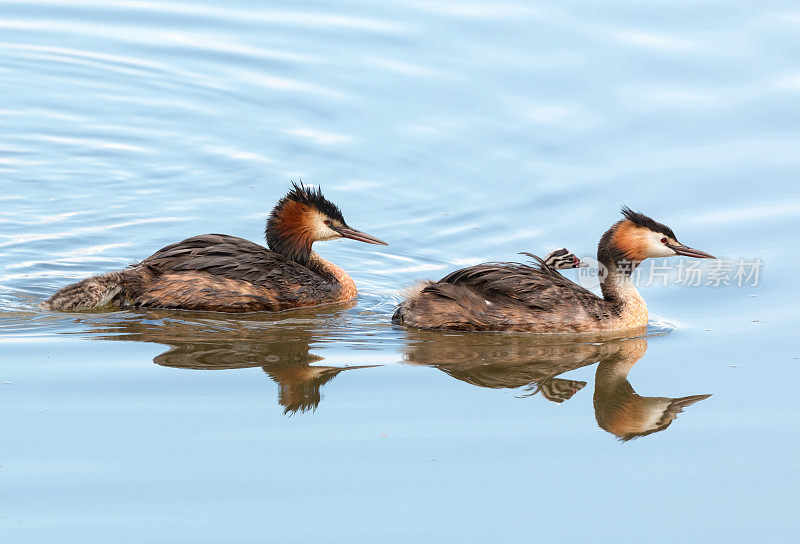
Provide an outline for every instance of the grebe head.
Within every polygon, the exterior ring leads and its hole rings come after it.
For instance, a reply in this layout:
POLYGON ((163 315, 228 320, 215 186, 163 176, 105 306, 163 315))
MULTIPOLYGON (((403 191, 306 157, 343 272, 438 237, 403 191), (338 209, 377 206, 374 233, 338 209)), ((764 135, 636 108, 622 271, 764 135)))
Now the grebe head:
POLYGON ((678 255, 699 258, 716 258, 710 254, 690 247, 678 242, 675 234, 671 228, 641 213, 632 211, 629 207, 622 207, 622 213, 625 218, 612 226, 603 236, 598 247, 598 260, 606 265, 627 261, 636 264, 648 258, 668 257, 678 255))
POLYGON ((292 259, 301 262, 309 256, 312 244, 317 241, 323 241, 341 238, 347 238, 373 244, 387 245, 384 241, 352 228, 347 225, 339 208, 323 196, 319 188, 315 189, 301 183, 292 183, 292 188, 286 196, 281 199, 272 211, 267 221, 266 234, 267 243, 271 249, 292 259))
POLYGON ((583 262, 571 252, 565 248, 561 248, 551 252, 545 257, 544 262, 547 266, 553 269, 571 269, 581 267, 588 267, 587 263, 583 262))

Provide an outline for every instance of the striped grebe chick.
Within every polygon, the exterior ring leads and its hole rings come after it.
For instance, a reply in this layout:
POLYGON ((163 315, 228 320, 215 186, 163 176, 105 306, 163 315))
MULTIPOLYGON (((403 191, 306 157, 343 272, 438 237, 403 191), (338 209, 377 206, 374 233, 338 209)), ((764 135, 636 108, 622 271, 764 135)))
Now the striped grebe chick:
POLYGON ((46 310, 77 311, 107 308, 159 308, 230 312, 275 311, 352 300, 357 294, 355 283, 343 269, 312 252, 312 244, 317 241, 347 238, 373 244, 387 245, 382 240, 348 227, 338 207, 323 197, 321 190, 305 186, 301 183, 293 185, 288 194, 277 203, 267 221, 266 238, 269 249, 245 239, 221 234, 209 234, 192 237, 163 248, 141 262, 126 269, 92 277, 62 289, 41 305, 46 310))
POLYGON ((710 254, 693 249, 678 242, 672 229, 624 206, 622 211, 624 219, 614 224, 602 237, 598 245, 597 259, 602 266, 601 283, 602 298, 556 272, 543 261, 534 266, 517 263, 486 263, 457 270, 438 281, 425 284, 411 293, 393 315, 393 322, 419 328, 482 331, 517 331, 543 333, 605 333, 646 328, 648 320, 647 305, 634 286, 630 275, 644 259, 680 255, 698 258, 715 258, 710 254))
POLYGON ((589 267, 587 263, 583 262, 573 253, 565 248, 561 248, 551 252, 543 259, 533 254, 526 252, 520 252, 521 255, 525 255, 531 257, 541 265, 554 270, 579 268, 580 267, 589 267))

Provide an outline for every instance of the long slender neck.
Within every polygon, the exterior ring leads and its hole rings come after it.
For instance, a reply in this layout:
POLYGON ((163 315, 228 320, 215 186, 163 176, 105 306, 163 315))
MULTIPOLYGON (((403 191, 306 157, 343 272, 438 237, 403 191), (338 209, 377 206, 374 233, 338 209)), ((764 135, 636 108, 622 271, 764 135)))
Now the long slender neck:
POLYGON ((275 210, 268 219, 265 234, 268 246, 273 251, 313 271, 332 282, 341 284, 345 290, 351 289, 355 290, 354 283, 350 277, 344 270, 320 256, 312 250, 313 239, 308 228, 302 222, 287 220, 282 210, 275 210))
POLYGON ((273 251, 304 266, 308 266, 312 253, 312 247, 313 241, 309 235, 308 230, 295 222, 285 220, 279 210, 275 210, 268 219, 265 233, 265 237, 269 248, 273 251))
POLYGON ((612 303, 621 304, 631 301, 643 302, 642 298, 635 286, 631 277, 631 272, 624 268, 620 270, 620 263, 603 263, 606 268, 606 275, 601 284, 601 290, 605 300, 612 303))
POLYGON ((270 236, 270 232, 267 230, 267 243, 269 248, 273 251, 282 255, 287 258, 304 266, 309 264, 312 252, 311 247, 311 243, 305 243, 277 236, 270 236))
POLYGON ((323 258, 314 252, 311 252, 309 262, 306 266, 324 277, 328 278, 331 282, 338 283, 340 287, 339 295, 339 300, 349 300, 355 297, 357 293, 355 282, 345 270, 337 265, 323 258))
POLYGON ((599 243, 597 257, 598 261, 605 269, 601 278, 601 290, 605 300, 616 305, 623 305, 627 302, 644 302, 633 283, 631 276, 640 262, 630 259, 623 250, 614 243, 614 234, 621 223, 617 223, 604 234, 599 243))
POLYGON ((267 242, 270 249, 313 271, 333 284, 338 284, 341 288, 340 296, 342 300, 351 300, 357 293, 355 283, 345 270, 331 262, 323 258, 311 249, 312 242, 305 242, 303 237, 284 236, 285 232, 281 232, 271 228, 268 222, 266 233, 267 242))
POLYGON ((338 276, 345 271, 331 262, 325 259, 315 252, 311 251, 308 261, 305 266, 323 276, 332 280, 338 280, 338 276))

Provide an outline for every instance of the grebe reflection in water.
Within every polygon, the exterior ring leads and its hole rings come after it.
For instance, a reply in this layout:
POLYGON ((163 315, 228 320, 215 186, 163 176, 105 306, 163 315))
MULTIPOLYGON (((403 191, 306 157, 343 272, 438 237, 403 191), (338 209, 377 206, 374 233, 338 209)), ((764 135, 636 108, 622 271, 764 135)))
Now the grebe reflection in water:
POLYGON ((323 311, 319 309, 298 310, 291 315, 297 324, 286 324, 277 319, 251 317, 247 320, 237 319, 208 319, 208 314, 196 314, 189 312, 178 314, 163 310, 149 310, 142 319, 141 315, 128 318, 107 318, 98 322, 90 318, 78 319, 90 325, 93 333, 103 340, 147 342, 169 346, 168 350, 156 356, 152 362, 165 367, 199 370, 224 370, 258 368, 279 385, 278 402, 287 414, 316 411, 323 397, 320 389, 343 371, 370 368, 379 365, 335 366, 322 364, 324 358, 311 352, 312 346, 334 332, 326 330, 342 322, 346 311, 356 304, 350 303, 323 311))
MULTIPOLYGON (((708 397, 704 395, 677 397, 643 397, 638 395, 627 380, 628 373, 645 354, 648 339, 640 338, 593 343, 544 343, 526 335, 479 335, 468 333, 443 334, 439 332, 407 330, 404 349, 404 363, 433 367, 458 380, 475 386, 496 389, 520 389, 523 396, 541 396, 551 402, 562 403, 581 393, 587 382, 564 376, 567 372, 600 362, 595 373, 594 407, 596 420, 600 427, 624 440, 665 430, 682 409, 708 397)), ((168 350, 154 358, 155 363, 165 367, 212 370, 259 368, 279 385, 278 401, 286 413, 314 411, 323 399, 321 388, 345 370, 363 369, 381 365, 333 366, 312 351, 312 346, 337 337, 344 315, 355 304, 350 303, 343 307, 297 310, 287 322, 267 317, 244 320, 236 318, 212 320, 205 314, 148 311, 142 320, 141 315, 103 318, 81 317, 78 322, 90 324, 92 333, 105 340, 150 342, 169 346, 168 350)), ((520 401, 519 409, 528 409, 525 401, 520 401)))
POLYGON ((461 333, 446 336, 436 332, 408 330, 405 363, 435 367, 456 379, 479 387, 516 389, 524 388, 529 396, 538 394, 550 401, 559 403, 570 399, 585 386, 586 382, 560 377, 566 372, 597 363, 593 401, 596 421, 600 427, 624 441, 665 430, 672 423, 683 408, 707 398, 708 394, 674 398, 668 397, 643 397, 638 395, 627 380, 628 373, 647 351, 647 339, 642 337, 598 343, 549 343, 520 335, 480 335, 461 333))

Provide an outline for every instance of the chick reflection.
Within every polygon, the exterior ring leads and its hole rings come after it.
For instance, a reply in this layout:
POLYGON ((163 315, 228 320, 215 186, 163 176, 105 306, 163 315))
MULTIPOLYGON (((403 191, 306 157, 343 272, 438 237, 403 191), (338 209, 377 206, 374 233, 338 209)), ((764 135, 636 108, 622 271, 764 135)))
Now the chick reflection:
MULTIPOLYGON (((213 370, 252 368, 260 367, 279 387, 278 401, 286 414, 316 410, 322 398, 320 388, 343 371, 370 367, 377 365, 340 367, 312 365, 324 358, 310 353, 310 345, 323 337, 325 333, 315 332, 329 320, 316 314, 309 320, 303 319, 303 314, 293 313, 295 319, 289 324, 274 320, 252 318, 248 320, 209 319, 208 315, 183 313, 179 314, 154 311, 143 316, 125 317, 100 323, 87 321, 95 333, 99 333, 101 339, 148 342, 168 345, 169 350, 155 357, 153 362, 162 366, 177 368, 213 370)), ((335 313, 327 317, 335 321, 335 313)))
POLYGON ((642 397, 636 394, 627 379, 628 372, 643 356, 647 348, 647 339, 639 338, 589 344, 558 344, 528 337, 500 335, 458 334, 445 335, 422 331, 408 331, 409 335, 405 357, 407 363, 434 367, 457 379, 480 387, 497 388, 526 388, 527 396, 539 394, 549 401, 560 403, 571 398, 585 386, 586 382, 556 377, 566 372, 599 362, 595 381, 594 404, 596 418, 600 427, 624 440, 661 431, 667 428, 683 408, 711 396, 699 395, 678 398, 656 397, 642 397))
POLYGON ((409 330, 404 362, 435 367, 454 378, 477 386, 497 389, 502 388, 526 388, 527 396, 540 394, 548 400, 559 403, 567 400, 585 386, 587 382, 556 378, 560 374, 597 362, 607 348, 603 345, 587 344, 544 344, 528 337, 507 335, 486 335, 470 333, 443 334, 439 332, 409 330))

